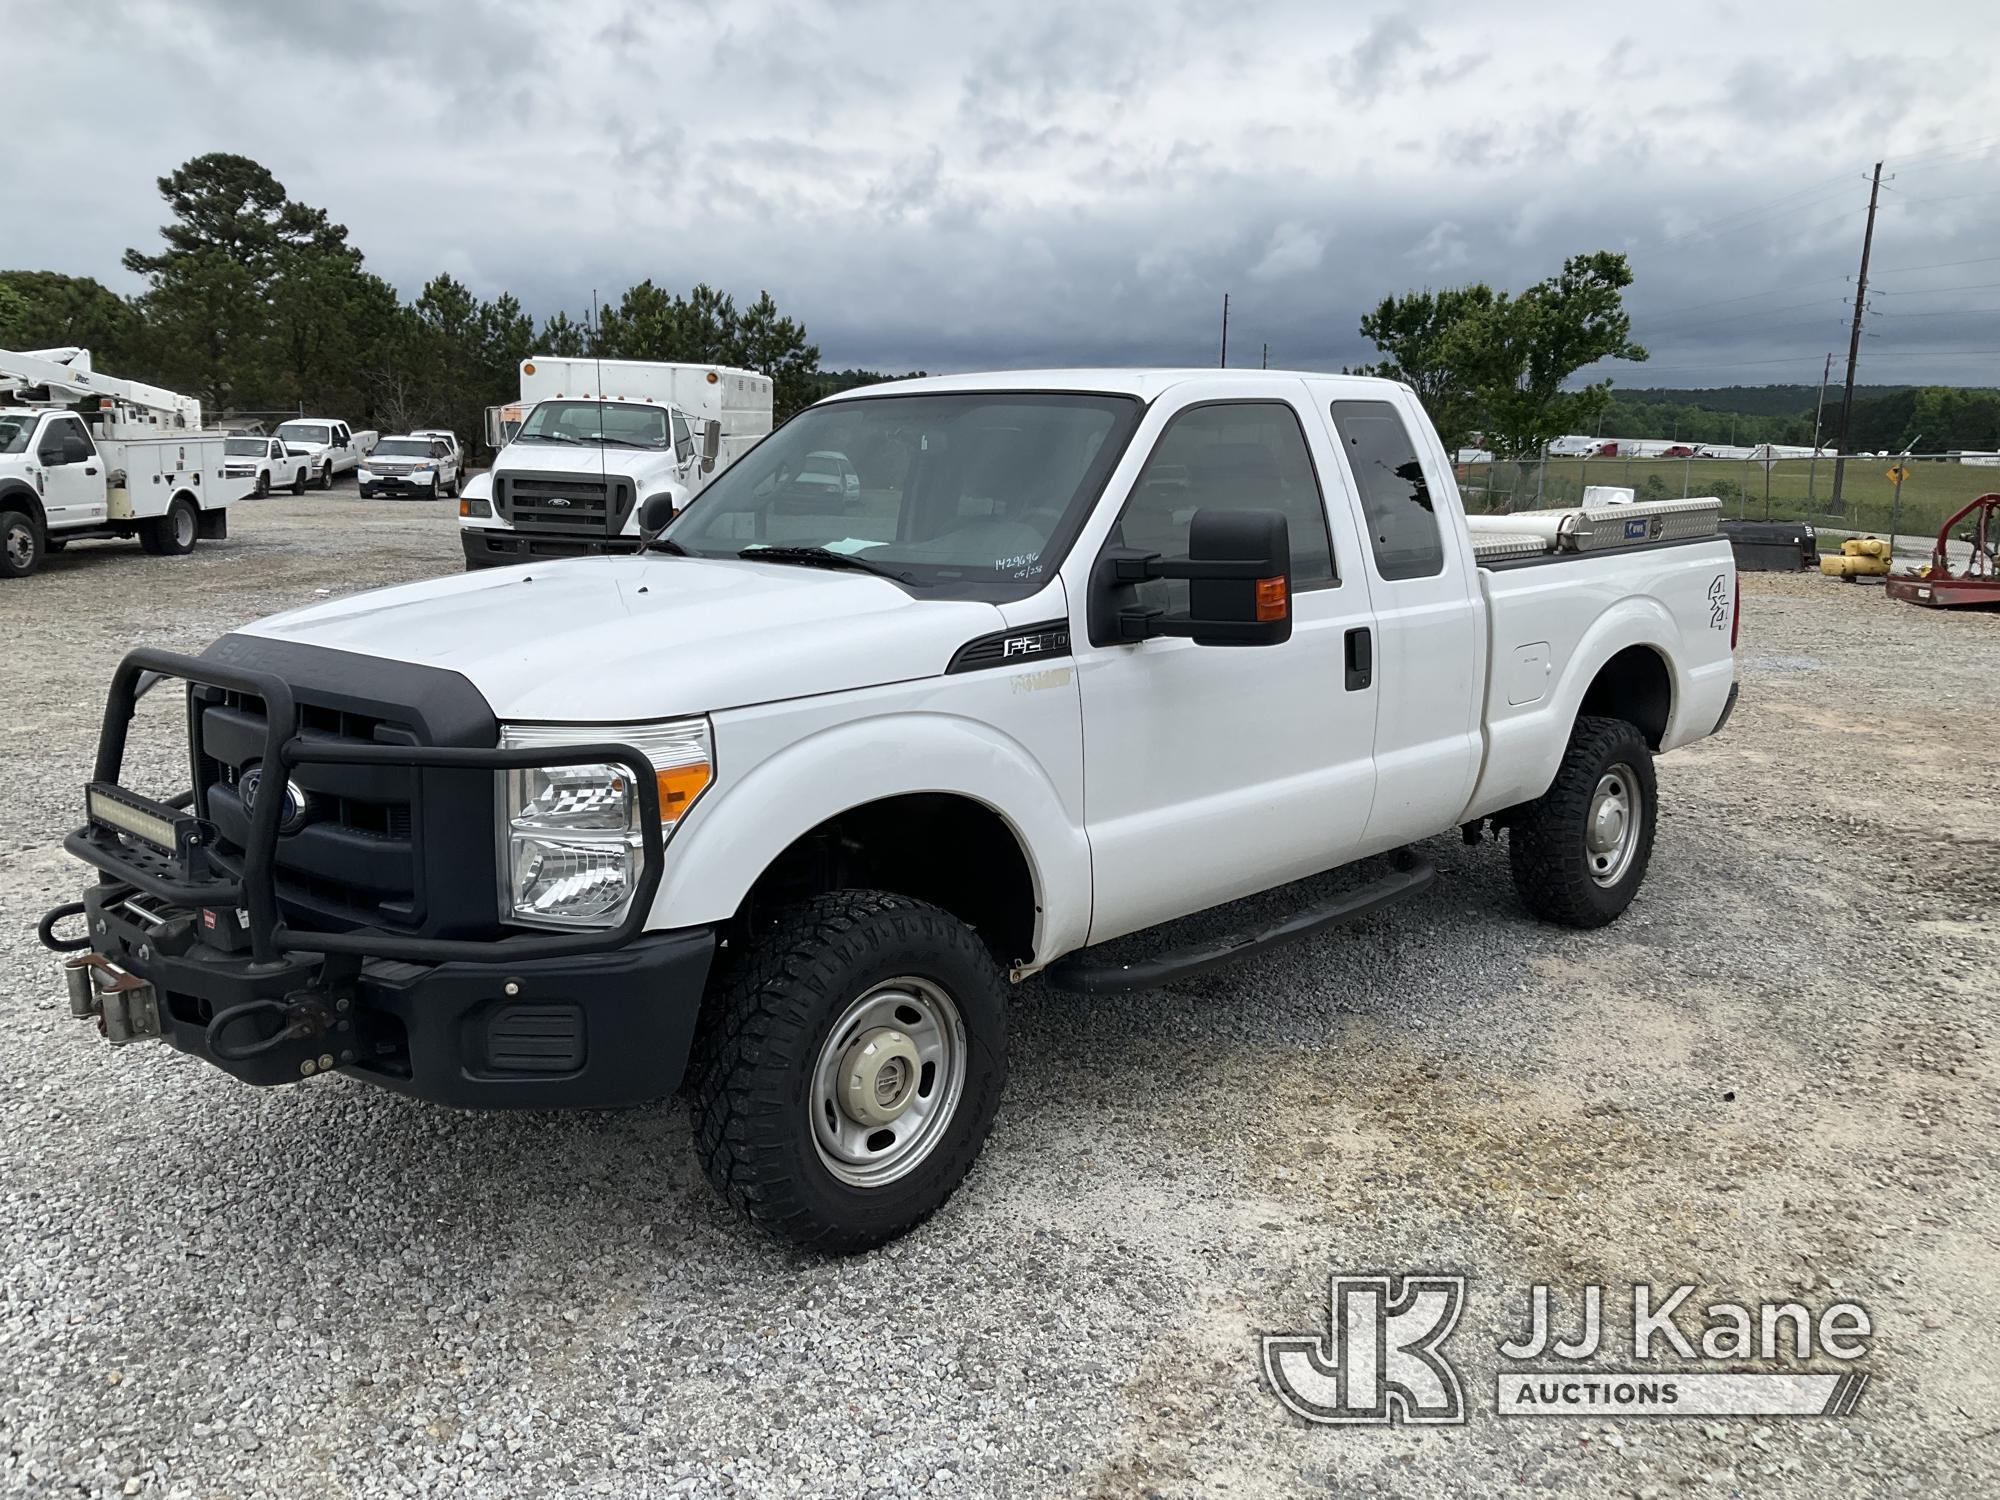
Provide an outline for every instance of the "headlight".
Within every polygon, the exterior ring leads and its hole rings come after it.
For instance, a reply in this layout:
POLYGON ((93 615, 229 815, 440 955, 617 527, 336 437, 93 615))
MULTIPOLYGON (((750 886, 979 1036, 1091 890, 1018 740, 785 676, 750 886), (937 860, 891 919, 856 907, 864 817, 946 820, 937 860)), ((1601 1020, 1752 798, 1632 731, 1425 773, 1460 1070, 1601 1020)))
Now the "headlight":
POLYGON ((358 477, 361 482, 371 482, 375 477, 374 472, 366 467, 358 468, 358 477))
MULTIPOLYGON (((512 770, 501 773, 505 827, 505 878, 501 893, 502 919, 537 926, 614 926, 626 915, 644 866, 640 800, 629 766, 600 763, 512 770)), ((508 749, 616 742, 641 750, 653 767, 663 842, 712 779, 712 733, 706 719, 639 725, 503 725, 500 747, 508 749)))

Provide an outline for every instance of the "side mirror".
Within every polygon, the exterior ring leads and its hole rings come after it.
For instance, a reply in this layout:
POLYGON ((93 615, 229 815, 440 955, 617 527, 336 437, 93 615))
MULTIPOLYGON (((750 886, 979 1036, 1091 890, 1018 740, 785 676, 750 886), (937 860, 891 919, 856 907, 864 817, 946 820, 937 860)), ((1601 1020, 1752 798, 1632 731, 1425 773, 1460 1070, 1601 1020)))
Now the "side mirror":
POLYGON ((720 421, 710 418, 704 425, 701 450, 701 471, 707 473, 714 471, 719 453, 722 432, 720 421))
POLYGON ((1197 645, 1256 646, 1283 644, 1291 635, 1289 530, 1285 516, 1277 510, 1224 510, 1205 508, 1196 511, 1190 523, 1188 558, 1170 559, 1128 548, 1107 549, 1096 565, 1090 602, 1090 636, 1093 644, 1104 645, 1170 636, 1190 637, 1197 645), (1137 601, 1135 585, 1150 579, 1183 579, 1189 582, 1188 614, 1175 616, 1137 601))
POLYGON ((641 534, 648 542, 665 529, 678 513, 677 498, 672 492, 662 492, 647 497, 640 506, 639 517, 641 534))

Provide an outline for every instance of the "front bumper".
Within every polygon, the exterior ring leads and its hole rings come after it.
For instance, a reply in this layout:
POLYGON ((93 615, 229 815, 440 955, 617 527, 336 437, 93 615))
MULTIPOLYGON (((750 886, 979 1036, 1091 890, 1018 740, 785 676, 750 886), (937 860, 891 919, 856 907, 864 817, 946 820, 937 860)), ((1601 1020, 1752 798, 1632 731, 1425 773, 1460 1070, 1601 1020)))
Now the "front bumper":
POLYGON ((273 1085, 341 1067, 422 1097, 459 1105, 609 1106, 657 1096, 678 1086, 715 939, 706 929, 654 934, 642 930, 664 867, 659 801, 648 759, 629 744, 515 749, 351 739, 309 732, 288 682, 273 672, 212 656, 197 659, 143 648, 128 654, 114 674, 86 806, 90 821, 64 839, 65 849, 102 872, 82 901, 47 913, 40 927, 45 945, 67 955, 72 1013, 95 1017, 113 1042, 160 1037, 252 1083, 273 1085), (236 855, 190 793, 162 804, 119 787, 127 731, 147 673, 252 697, 263 704, 259 765, 280 777, 299 767, 400 767, 489 777, 533 764, 613 763, 630 767, 641 806, 642 864, 626 914, 614 927, 574 932, 454 937, 340 922, 294 926, 299 904, 281 905, 276 877, 283 797, 258 797, 236 855), (82 940, 58 936, 57 923, 80 915, 88 925, 82 940))
POLYGON ((441 477, 435 474, 420 476, 404 474, 390 474, 374 473, 357 481, 361 489, 371 494, 407 495, 434 498, 444 493, 441 477))
POLYGON ((642 934, 617 951, 510 962, 496 943, 493 962, 413 963, 374 959, 343 966, 311 953, 285 952, 267 964, 214 947, 204 935, 225 915, 150 901, 132 887, 108 881, 85 891, 82 914, 92 952, 148 987, 145 1024, 133 1034, 99 1023, 112 1040, 162 1039, 250 1084, 273 1086, 338 1070, 442 1105, 489 1108, 603 1108, 636 1104, 672 1093, 683 1077, 715 942, 709 928, 642 934))
POLYGON ((462 527, 461 538, 467 570, 490 567, 602 555, 631 555, 641 550, 638 536, 560 536, 509 529, 462 527))

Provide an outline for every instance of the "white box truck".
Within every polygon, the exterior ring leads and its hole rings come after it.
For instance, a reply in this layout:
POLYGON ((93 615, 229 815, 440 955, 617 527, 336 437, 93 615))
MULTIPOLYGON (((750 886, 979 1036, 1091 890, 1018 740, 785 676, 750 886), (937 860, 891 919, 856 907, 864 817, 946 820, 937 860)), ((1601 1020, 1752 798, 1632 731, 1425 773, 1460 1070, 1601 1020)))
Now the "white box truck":
POLYGON ((0 577, 24 577, 73 539, 136 536, 151 554, 185 554, 202 538, 219 539, 227 535, 227 505, 250 490, 254 478, 227 474, 226 433, 203 430, 199 400, 159 388, 94 372, 88 349, 73 347, 26 352, 0 351, 0 577), (96 410, 80 409, 88 398, 98 399, 96 410))
POLYGON ((487 409, 487 441, 499 449, 491 470, 466 482, 460 506, 463 551, 468 569, 549 559, 639 550, 639 507, 654 495, 671 495, 676 511, 773 429, 772 378, 754 371, 713 365, 536 356, 521 363, 519 402, 487 409))

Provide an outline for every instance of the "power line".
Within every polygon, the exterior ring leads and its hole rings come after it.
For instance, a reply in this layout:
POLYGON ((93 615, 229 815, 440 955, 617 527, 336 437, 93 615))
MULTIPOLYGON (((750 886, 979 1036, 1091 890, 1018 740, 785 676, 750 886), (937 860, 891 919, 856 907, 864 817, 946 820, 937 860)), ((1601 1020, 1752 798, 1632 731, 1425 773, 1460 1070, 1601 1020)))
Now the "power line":
POLYGON ((1988 143, 2000 142, 2000 134, 1993 134, 1944 145, 1907 157, 1885 157, 1885 164, 1894 165, 1900 172, 1917 164, 1970 151, 1980 154, 1989 149, 1988 143))
POLYGON ((1881 275, 1900 274, 1978 264, 1984 264, 2000 261, 2000 256, 1991 256, 1951 262, 1929 264, 1925 265, 1888 268, 1876 274, 1881 275))
POLYGON ((1831 282, 1845 282, 1850 279, 1846 274, 1818 278, 1814 281, 1794 282, 1753 293, 1661 310, 1652 316, 1663 317, 1680 312, 1696 310, 1754 300, 1766 296, 1795 291, 1800 287, 1831 282))
POLYGON ((1772 200, 1764 200, 1751 206, 1724 214, 1666 238, 1662 243, 1671 245, 1736 222, 1741 219, 1755 219, 1779 210, 1799 199, 1817 193, 1824 197, 1832 197, 1832 192, 1821 193, 1821 190, 1846 182, 1850 174, 1845 170, 1822 181, 1772 200))
POLYGON ((1914 198, 1898 197, 1895 201, 1895 206, 1912 207, 1957 201, 1972 198, 1989 197, 2000 191, 2000 189, 1988 189, 1956 194, 1914 198))
POLYGON ((2000 285, 2000 283, 1982 283, 1926 288, 1896 289, 1878 289, 1878 295, 1887 296, 1931 295, 1957 291, 1987 289, 2000 285))

